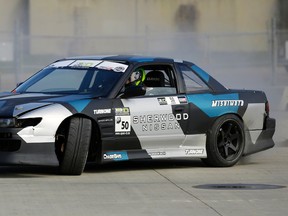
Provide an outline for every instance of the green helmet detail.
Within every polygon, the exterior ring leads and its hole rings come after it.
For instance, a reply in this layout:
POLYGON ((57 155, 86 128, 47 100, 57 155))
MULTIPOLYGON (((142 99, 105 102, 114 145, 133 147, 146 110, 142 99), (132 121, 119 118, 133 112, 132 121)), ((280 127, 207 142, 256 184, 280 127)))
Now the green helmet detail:
POLYGON ((131 74, 131 85, 133 85, 137 86, 144 82, 144 81, 146 78, 146 73, 144 69, 143 68, 139 68, 131 74))

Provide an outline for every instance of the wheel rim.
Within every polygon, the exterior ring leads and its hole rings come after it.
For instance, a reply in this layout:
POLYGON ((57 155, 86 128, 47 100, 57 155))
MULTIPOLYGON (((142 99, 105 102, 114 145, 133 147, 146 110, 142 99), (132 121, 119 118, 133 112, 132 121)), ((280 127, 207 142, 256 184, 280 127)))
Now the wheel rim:
POLYGON ((240 127, 236 122, 232 120, 227 120, 229 121, 224 122, 219 129, 217 136, 217 147, 219 154, 220 152, 221 157, 227 161, 232 161, 238 158, 241 152, 243 144, 243 136, 242 131, 240 127))

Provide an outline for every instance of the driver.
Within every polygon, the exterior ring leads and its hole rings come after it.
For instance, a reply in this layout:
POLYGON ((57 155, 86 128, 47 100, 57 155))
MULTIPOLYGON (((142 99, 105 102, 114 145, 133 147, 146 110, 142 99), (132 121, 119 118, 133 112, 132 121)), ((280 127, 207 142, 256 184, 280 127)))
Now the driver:
POLYGON ((142 84, 143 84, 144 80, 145 80, 146 76, 145 70, 142 68, 137 68, 136 70, 132 72, 131 76, 129 78, 126 82, 126 86, 138 86, 142 84))

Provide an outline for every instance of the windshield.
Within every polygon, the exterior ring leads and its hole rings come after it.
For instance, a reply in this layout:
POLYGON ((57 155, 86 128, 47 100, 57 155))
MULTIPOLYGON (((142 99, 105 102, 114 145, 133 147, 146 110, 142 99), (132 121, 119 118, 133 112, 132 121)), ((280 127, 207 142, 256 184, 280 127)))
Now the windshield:
POLYGON ((14 90, 18 93, 27 93, 72 94, 83 94, 90 93, 100 96, 106 96, 110 92, 112 88, 120 78, 125 71, 128 65, 112 62, 103 61, 73 60, 57 62, 45 68, 33 76, 14 90))

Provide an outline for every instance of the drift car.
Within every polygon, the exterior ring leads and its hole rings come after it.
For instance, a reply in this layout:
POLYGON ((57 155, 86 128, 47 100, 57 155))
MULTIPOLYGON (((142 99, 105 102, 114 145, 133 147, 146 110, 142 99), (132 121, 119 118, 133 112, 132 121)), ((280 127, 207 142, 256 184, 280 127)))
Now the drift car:
POLYGON ((201 158, 208 166, 227 167, 235 165, 242 156, 268 149, 274 146, 272 138, 275 131, 275 119, 269 117, 269 106, 265 93, 260 91, 227 89, 206 72, 191 62, 162 58, 135 56, 101 56, 65 58, 52 63, 34 75, 9 93, 2 93, 0 99, 0 164, 27 164, 59 166, 61 174, 81 175, 87 162, 105 162, 144 159, 183 158, 201 158))

